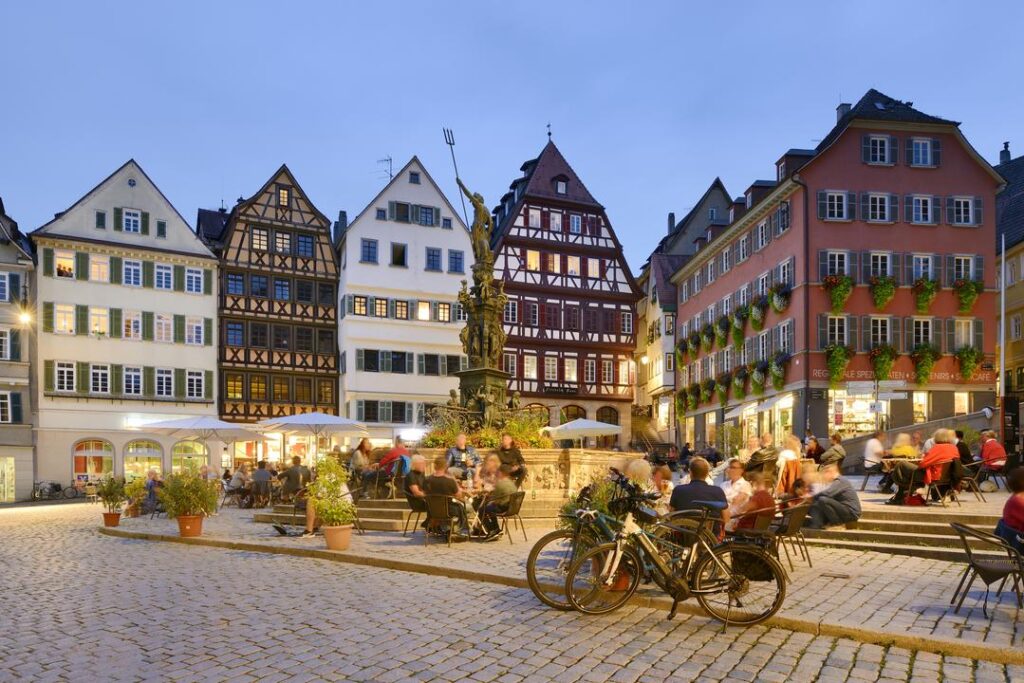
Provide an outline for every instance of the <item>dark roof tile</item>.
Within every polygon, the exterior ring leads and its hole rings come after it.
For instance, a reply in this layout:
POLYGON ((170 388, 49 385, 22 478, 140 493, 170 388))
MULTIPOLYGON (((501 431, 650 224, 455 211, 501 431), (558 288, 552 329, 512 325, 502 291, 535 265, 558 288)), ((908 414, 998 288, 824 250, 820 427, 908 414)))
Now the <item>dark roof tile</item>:
POLYGON ((1007 249, 1024 241, 1024 155, 1005 163, 999 165, 994 168, 1006 181, 1006 188, 996 197, 997 219, 997 240, 1000 234, 1005 234, 1007 249))

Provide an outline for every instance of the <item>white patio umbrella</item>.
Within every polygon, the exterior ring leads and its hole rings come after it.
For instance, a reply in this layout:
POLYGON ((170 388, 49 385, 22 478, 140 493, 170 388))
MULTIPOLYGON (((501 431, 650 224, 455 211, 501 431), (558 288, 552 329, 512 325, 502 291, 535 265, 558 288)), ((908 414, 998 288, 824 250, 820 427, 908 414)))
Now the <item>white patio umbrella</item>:
POLYGON ((172 420, 158 421, 141 425, 139 429, 143 431, 206 442, 213 439, 227 443, 238 441, 259 440, 264 440, 264 437, 248 428, 250 425, 238 424, 226 422, 214 417, 206 416, 199 416, 172 420))
POLYGON ((622 426, 580 418, 556 427, 541 427, 541 433, 547 433, 553 440, 568 440, 583 439, 589 437, 596 437, 622 434, 622 426))
POLYGON ((365 424, 346 418, 320 412, 310 412, 269 419, 260 422, 255 426, 266 431, 283 432, 295 434, 304 434, 318 438, 322 436, 339 435, 365 436, 368 432, 365 424))

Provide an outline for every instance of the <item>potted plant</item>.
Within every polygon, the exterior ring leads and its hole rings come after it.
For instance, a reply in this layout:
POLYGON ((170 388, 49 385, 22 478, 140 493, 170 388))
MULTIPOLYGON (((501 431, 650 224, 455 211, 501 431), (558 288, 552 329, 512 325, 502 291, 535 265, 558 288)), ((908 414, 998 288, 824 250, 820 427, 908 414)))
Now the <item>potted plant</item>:
POLYGON ((965 279, 956 279, 953 284, 953 289, 957 297, 959 305, 958 312, 962 314, 970 313, 978 297, 984 288, 983 282, 965 279))
POLYGON ((919 314, 924 314, 928 312, 932 303, 936 297, 939 287, 938 281, 928 278, 922 277, 917 279, 913 282, 912 289, 915 301, 916 309, 919 314))
POLYGON ((700 332, 697 330, 693 330, 688 336, 687 341, 688 349, 690 358, 695 360, 699 355, 701 339, 700 332))
POLYGON ((751 382, 751 388, 754 395, 759 396, 764 393, 766 380, 769 374, 769 362, 766 360, 759 360, 754 363, 750 374, 751 382))
POLYGON ((719 374, 715 381, 715 388, 720 405, 724 407, 728 404, 730 385, 731 387, 732 375, 729 371, 719 374))
POLYGON ((910 355, 915 367, 915 382, 920 385, 926 385, 930 380, 930 375, 936 361, 940 355, 938 348, 933 345, 927 344, 919 344, 912 350, 910 355))
POLYGON ((125 495, 128 503, 125 512, 125 516, 131 518, 140 516, 141 505, 146 496, 145 479, 141 477, 137 477, 125 485, 125 495))
POLYGON ((711 323, 706 323, 702 329, 701 334, 701 339, 702 347, 705 352, 709 352, 712 350, 715 339, 715 330, 711 323))
POLYGON ((318 461, 316 469, 316 478, 308 487, 309 504, 314 505, 316 515, 321 525, 327 547, 331 550, 345 550, 349 547, 353 525, 356 517, 356 510, 347 485, 348 473, 336 458, 327 457, 318 461))
POLYGON ((746 320, 749 316, 749 310, 748 306, 744 305, 738 307, 732 316, 732 341, 735 350, 739 351, 743 347, 744 341, 746 320))
POLYGON ((775 390, 780 391, 785 387, 785 373, 786 367, 790 358, 790 354, 784 351, 779 351, 772 358, 769 365, 769 374, 772 381, 772 385, 775 390))
POLYGON ((768 296, 760 296, 750 304, 749 313, 749 319, 752 327, 755 331, 759 331, 763 330, 769 306, 768 296))
POLYGON ((829 385, 830 388, 836 388, 843 379, 848 365, 854 354, 852 347, 838 344, 831 344, 826 347, 825 352, 827 366, 829 385))
POLYGON ((215 512, 218 500, 218 489, 217 482, 203 479, 195 468, 186 468, 179 472, 169 475, 157 490, 157 495, 164 508, 169 519, 177 519, 180 537, 196 537, 201 535, 203 518, 215 512))
POLYGON ((964 380, 970 380, 976 371, 982 359, 983 355, 981 350, 972 346, 964 346, 957 350, 955 354, 960 366, 961 374, 964 380))
POLYGON ((103 514, 104 526, 109 527, 118 527, 121 514, 121 506, 126 501, 124 479, 108 476, 102 479, 96 488, 96 494, 106 508, 103 514))
POLYGON ((777 313, 782 313, 790 304, 792 293, 792 287, 787 283, 775 283, 769 289, 769 301, 772 309, 777 313))
POLYGON ((896 279, 890 276, 875 276, 870 278, 869 284, 869 288, 875 308, 879 310, 885 309, 894 297, 896 290, 896 279))
POLYGON ((850 276, 843 274, 832 274, 825 277, 822 281, 822 286, 830 298, 831 312, 836 315, 842 312, 848 299, 852 293, 854 286, 853 280, 850 276))
POLYGON ((880 381, 889 379, 895 361, 899 354, 896 348, 891 345, 884 344, 872 348, 869 352, 869 358, 871 362, 875 379, 880 381))
POLYGON ((728 340, 728 336, 731 325, 730 317, 726 315, 722 315, 717 319, 715 327, 715 332, 716 342, 720 348, 725 349, 728 340))
POLYGON ((747 396, 747 380, 749 376, 749 372, 746 365, 741 365, 733 372, 732 383, 732 388, 733 396, 741 400, 747 396))

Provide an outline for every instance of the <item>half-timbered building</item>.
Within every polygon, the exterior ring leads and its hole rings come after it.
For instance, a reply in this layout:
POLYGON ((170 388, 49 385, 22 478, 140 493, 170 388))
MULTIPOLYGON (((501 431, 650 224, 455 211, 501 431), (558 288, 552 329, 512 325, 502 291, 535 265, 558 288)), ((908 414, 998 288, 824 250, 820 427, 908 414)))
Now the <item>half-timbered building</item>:
MULTIPOLYGON (((338 260, 331 244, 330 221, 313 205, 285 164, 253 196, 239 201, 231 210, 199 210, 198 232, 220 258, 219 316, 220 336, 219 354, 220 390, 217 403, 223 420, 246 422, 316 410, 337 415, 338 353, 336 337, 338 260)), ((235 459, 253 459, 256 455, 253 444, 243 444, 236 450, 235 459)), ((273 460, 289 455, 276 451, 277 445, 268 441, 269 450, 261 455, 273 460)))
POLYGON ((521 166, 522 176, 515 180, 494 211, 495 277, 503 282, 508 301, 504 313, 507 339, 502 368, 511 375, 509 391, 521 393, 521 406, 538 405, 550 410, 552 425, 582 417, 622 425, 622 437, 604 440, 605 446, 629 441, 634 378, 635 304, 640 295, 604 207, 594 198, 550 139, 540 155, 521 166))

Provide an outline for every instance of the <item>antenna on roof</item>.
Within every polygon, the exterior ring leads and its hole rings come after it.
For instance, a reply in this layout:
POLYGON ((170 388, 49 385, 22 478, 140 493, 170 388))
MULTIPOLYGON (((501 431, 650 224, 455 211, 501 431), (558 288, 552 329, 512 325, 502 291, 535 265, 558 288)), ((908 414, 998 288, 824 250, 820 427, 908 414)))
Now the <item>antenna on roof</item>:
MULTIPOLYGON (((456 175, 456 179, 459 180, 459 173, 457 168, 457 164, 454 152, 454 146, 455 142, 452 130, 447 128, 443 128, 443 131, 446 144, 449 146, 454 169, 456 175)), ((459 192, 464 218, 464 222, 468 227, 469 223, 465 205, 465 199, 462 192, 459 192)))
POLYGON ((547 136, 550 142, 552 136, 551 125, 550 120, 547 124, 547 136))
POLYGON ((224 199, 222 198, 220 202, 220 209, 222 210, 226 210, 226 205, 224 199))
POLYGON ((391 156, 387 154, 384 158, 376 160, 378 164, 387 164, 387 171, 389 181, 393 179, 393 161, 391 156))

